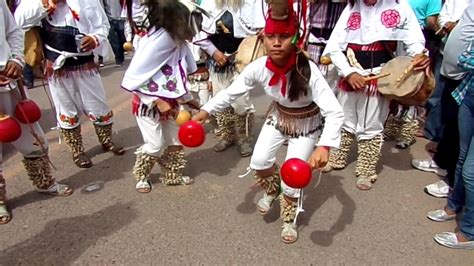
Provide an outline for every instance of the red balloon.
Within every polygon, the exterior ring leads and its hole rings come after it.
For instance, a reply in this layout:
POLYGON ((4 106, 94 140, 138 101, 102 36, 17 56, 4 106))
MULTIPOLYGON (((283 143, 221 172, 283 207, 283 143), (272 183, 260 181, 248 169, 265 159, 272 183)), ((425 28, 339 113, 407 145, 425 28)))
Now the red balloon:
POLYGON ((312 170, 310 165, 306 161, 296 158, 292 158, 285 161, 281 167, 280 174, 283 181, 287 185, 293 188, 303 188, 307 186, 310 182, 312 177, 312 170))
POLYGON ((41 117, 41 111, 37 104, 33 101, 29 99, 27 99, 19 102, 16 107, 15 112, 15 116, 21 123, 28 124, 34 123, 38 121, 41 117))
POLYGON ((20 125, 16 120, 9 116, 2 116, 4 117, 0 117, 0 142, 6 143, 16 141, 21 135, 21 129, 20 125))
POLYGON ((195 121, 189 121, 180 126, 178 133, 178 137, 180 141, 184 146, 191 147, 197 147, 203 144, 205 140, 205 134, 206 134, 203 126, 199 123, 195 121))

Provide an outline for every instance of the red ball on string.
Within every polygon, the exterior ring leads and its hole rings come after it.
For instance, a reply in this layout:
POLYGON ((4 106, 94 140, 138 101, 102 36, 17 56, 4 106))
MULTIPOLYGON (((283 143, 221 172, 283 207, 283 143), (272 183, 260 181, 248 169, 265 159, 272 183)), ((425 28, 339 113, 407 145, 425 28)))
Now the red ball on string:
POLYGON ((180 126, 178 133, 178 137, 180 141, 184 146, 189 147, 197 147, 203 144, 205 140, 205 131, 203 125, 198 122, 194 121, 189 121, 180 126))
POLYGON ((21 135, 21 129, 20 125, 16 120, 11 117, 6 115, 0 114, 0 142, 6 143, 16 141, 21 135))
POLYGON ((293 188, 303 188, 307 186, 311 182, 312 174, 312 170, 310 165, 306 161, 296 158, 292 158, 285 161, 281 167, 280 172, 281 178, 285 184, 293 188))
POLYGON ((33 101, 29 99, 24 99, 26 100, 21 100, 17 105, 15 109, 15 116, 21 123, 28 124, 34 123, 38 121, 41 117, 41 111, 38 105, 33 101))

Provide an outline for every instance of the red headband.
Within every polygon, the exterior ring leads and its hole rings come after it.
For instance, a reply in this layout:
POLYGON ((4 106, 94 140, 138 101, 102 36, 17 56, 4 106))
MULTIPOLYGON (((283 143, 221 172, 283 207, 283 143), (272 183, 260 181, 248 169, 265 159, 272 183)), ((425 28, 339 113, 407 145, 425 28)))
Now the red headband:
POLYGON ((296 34, 297 29, 296 18, 296 17, 292 9, 290 13, 289 11, 288 17, 284 20, 277 20, 272 18, 270 11, 267 17, 264 32, 270 34, 287 34, 292 35, 296 34))

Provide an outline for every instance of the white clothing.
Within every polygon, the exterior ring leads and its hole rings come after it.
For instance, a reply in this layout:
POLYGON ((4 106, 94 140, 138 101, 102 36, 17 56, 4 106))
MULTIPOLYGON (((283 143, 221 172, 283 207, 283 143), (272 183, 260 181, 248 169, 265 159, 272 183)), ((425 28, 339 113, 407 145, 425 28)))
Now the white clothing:
MULTIPOLYGON (((14 18, 9 9, 5 1, 0 1, 0 71, 3 71, 7 64, 9 60, 11 60, 23 67, 25 65, 23 55, 24 51, 24 43, 23 34, 18 28, 15 22, 14 18)), ((9 90, 8 86, 0 86, 0 92, 9 90)))
POLYGON ((445 1, 439 14, 438 19, 438 23, 440 27, 442 27, 448 22, 457 22, 460 18, 462 15, 464 11, 471 2, 473 0, 445 0, 445 1))
POLYGON ((466 72, 457 65, 458 59, 462 52, 466 50, 468 46, 474 38, 474 1, 466 8, 457 25, 451 32, 448 37, 445 47, 444 51, 444 55, 441 67, 441 74, 446 77, 456 80, 461 80, 464 76, 466 72))
MULTIPOLYGON (((230 73, 217 73, 211 68, 209 71, 209 79, 212 84, 212 95, 214 96, 218 94, 221 90, 226 90, 239 75, 237 72, 230 73)), ((250 100, 249 93, 244 93, 241 98, 240 96, 232 102, 230 106, 233 108, 235 113, 240 116, 244 115, 248 113, 254 113, 255 109, 253 104, 250 100)))
MULTIPOLYGON (((243 4, 240 8, 236 8, 224 3, 222 8, 217 7, 215 0, 203 0, 200 5, 201 8, 207 11, 211 17, 203 16, 202 27, 203 31, 209 34, 216 34, 216 23, 226 11, 230 12, 233 17, 233 33, 235 38, 243 38, 257 34, 257 31, 253 28, 259 15, 256 11, 261 10, 261 2, 264 0, 244 0, 243 4)), ((261 16, 264 16, 262 12, 261 16)))
POLYGON ((67 3, 58 3, 55 11, 49 16, 47 10, 43 5, 41 0, 32 0, 30 1, 22 1, 15 12, 15 18, 18 24, 22 29, 26 30, 39 24, 43 18, 48 17, 48 22, 53 26, 61 27, 66 26, 76 27, 82 33, 97 38, 98 46, 93 50, 94 54, 100 55, 106 58, 109 48, 108 41, 108 37, 110 26, 106 15, 98 0, 68 0, 67 3), (79 20, 74 18, 73 12, 79 16, 79 20))
POLYGON ((55 106, 58 124, 61 128, 70 129, 79 126, 79 120, 82 112, 96 125, 107 125, 112 123, 112 111, 107 105, 105 92, 100 75, 97 73, 89 73, 85 74, 80 72, 68 74, 71 76, 57 78, 53 77, 48 79, 49 87, 55 106))
MULTIPOLYGON (((263 56, 248 65, 230 86, 230 87, 220 92, 201 108, 211 114, 221 111, 232 104, 235 100, 256 87, 262 87, 266 95, 283 106, 290 108, 299 108, 308 106, 313 102, 317 104, 321 111, 322 116, 326 119, 325 126, 317 146, 325 146, 338 148, 340 143, 340 131, 344 118, 342 109, 334 95, 316 65, 310 61, 311 77, 309 83, 309 90, 306 96, 301 96, 299 100, 291 102, 287 95, 283 96, 280 91, 281 89, 281 80, 273 86, 268 85, 274 73, 265 67, 267 56, 263 56)), ((287 73, 287 78, 289 77, 289 73, 287 73)), ((288 89, 290 84, 287 84, 288 89)))
POLYGON ((178 46, 166 30, 160 29, 156 31, 152 30, 140 39, 140 47, 136 50, 129 67, 125 73, 121 86, 125 89, 131 92, 138 92, 145 95, 156 97, 163 97, 171 99, 175 99, 187 94, 189 90, 186 86, 186 79, 187 75, 198 70, 190 49, 187 44, 178 46))
MULTIPOLYGON (((20 138, 15 141, 11 143, 22 155, 23 157, 32 158, 39 157, 44 155, 40 145, 36 142, 39 142, 33 136, 30 132, 31 132, 30 125, 38 136, 40 140, 42 140, 44 148, 48 149, 48 144, 45 137, 44 133, 40 126, 38 122, 29 125, 20 123, 21 129, 21 134, 20 138)), ((13 117, 15 113, 15 109, 17 104, 20 97, 19 91, 17 89, 10 91, 0 91, 0 112, 9 115, 13 117)), ((3 144, 0 141, 0 153, 3 144)))
MULTIPOLYGON (((415 15, 407 2, 403 0, 398 2, 391 0, 380 0, 373 6, 366 6, 363 1, 356 1, 354 6, 347 5, 335 27, 324 51, 322 55, 329 55, 333 63, 337 68, 340 74, 345 77, 354 72, 358 72, 364 76, 368 73, 361 73, 355 68, 350 66, 345 55, 341 52, 345 51, 349 43, 364 45, 370 44, 379 41, 398 41, 403 43, 407 55, 412 56, 422 53, 425 48, 425 42, 424 37, 415 15)), ((375 73, 378 71, 374 69, 375 73)))
POLYGON ((199 100, 199 102, 201 106, 205 104, 209 101, 211 94, 209 90, 208 89, 208 81, 189 81, 191 94, 192 94, 193 98, 199 100))
POLYGON ((344 117, 345 115, 344 123, 342 128, 348 132, 354 134, 358 141, 363 140, 370 140, 383 132, 385 122, 388 116, 389 110, 389 103, 391 102, 384 97, 379 95, 375 96, 370 96, 363 92, 350 92, 339 90, 337 97, 344 111, 344 117))
POLYGON ((159 114, 154 118, 147 116, 136 116, 136 120, 144 141, 144 144, 138 148, 136 152, 137 154, 144 153, 149 155, 158 157, 164 148, 170 145, 181 145, 177 138, 179 128, 175 121, 176 120, 171 120, 159 121, 159 114))
MULTIPOLYGON (((307 161, 312 153, 313 152, 317 137, 316 138, 317 133, 311 135, 306 137, 290 138, 281 133, 274 125, 269 124, 271 119, 267 119, 263 125, 256 143, 254 149, 250 164, 250 168, 256 170, 263 170, 268 169, 274 165, 276 161, 276 153, 287 139, 288 141, 287 153, 286 156, 285 161, 292 158, 298 158, 307 161)), ((300 189, 291 188, 282 181, 281 180, 282 190, 285 195, 294 198, 298 198, 300 195, 300 189)))

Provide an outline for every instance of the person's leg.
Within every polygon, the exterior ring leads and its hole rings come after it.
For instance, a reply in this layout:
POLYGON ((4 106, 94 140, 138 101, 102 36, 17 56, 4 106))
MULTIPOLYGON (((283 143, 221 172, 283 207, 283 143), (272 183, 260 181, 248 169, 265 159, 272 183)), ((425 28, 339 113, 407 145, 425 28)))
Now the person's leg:
POLYGON ((444 85, 445 79, 440 75, 441 64, 443 57, 439 52, 434 68, 434 72, 436 83, 434 91, 428 99, 426 103, 427 115, 425 122, 424 133, 425 137, 430 140, 437 142, 439 141, 442 135, 443 127, 441 119, 441 97, 442 97, 445 84, 444 85))
POLYGON ((474 241, 474 90, 471 90, 465 98, 459 114, 459 121, 461 145, 460 153, 464 153, 465 142, 469 142, 466 157, 461 169, 462 173, 462 177, 465 189, 464 208, 464 214, 460 223, 460 230, 467 240, 474 241))
POLYGON ((428 217, 436 221, 445 221, 454 218, 455 213, 460 213, 464 210, 459 226, 460 233, 446 232, 436 234, 434 238, 436 242, 444 246, 452 248, 457 248, 474 249, 474 92, 468 92, 459 110, 459 128, 460 146, 459 159, 457 165, 454 187, 452 192, 448 198, 448 203, 444 210, 439 210, 428 213, 428 217), (438 220, 435 218, 442 218, 438 220))
POLYGON ((25 65, 23 69, 23 73, 25 84, 25 86, 29 89, 33 88, 34 86, 34 76, 33 69, 30 65, 26 64, 25 65))
POLYGON ((444 79, 445 85, 443 89, 443 93, 441 99, 441 120, 444 126, 443 133, 437 146, 437 151, 433 157, 433 161, 441 168, 447 170, 447 176, 448 185, 453 186, 456 166, 459 155, 459 142, 458 117, 459 106, 454 99, 451 94, 459 85, 461 81, 452 80, 442 77, 444 79))
POLYGON ((173 120, 162 121, 164 142, 167 146, 159 160, 160 165, 162 170, 162 182, 166 185, 188 185, 194 182, 193 178, 184 175, 183 172, 187 165, 187 161, 185 158, 185 154, 184 149, 177 138, 178 135, 179 127, 173 120))
MULTIPOLYGON (((293 188, 289 186, 282 181, 281 184, 282 195, 280 197, 280 215, 283 221, 283 228, 281 234, 282 241, 286 243, 292 243, 297 240, 298 236, 297 226, 295 222, 297 214, 297 205, 298 199, 302 201, 301 194, 301 189, 293 188)), ((310 136, 306 137, 290 138, 285 160, 296 158, 300 159, 307 162, 314 149, 314 146, 316 141, 315 136, 310 136)))
POLYGON ((256 177, 257 183, 265 190, 264 194, 257 204, 257 208, 262 215, 266 214, 279 194, 281 178, 280 178, 279 167, 275 164, 276 160, 276 154, 278 150, 282 145, 286 138, 275 127, 276 121, 272 118, 268 118, 263 125, 255 146, 255 151, 251 157, 250 168, 256 170, 255 179, 256 177))
POLYGON ((122 35, 123 35, 123 25, 122 27, 120 23, 122 21, 114 20, 110 20, 110 26, 108 38, 115 56, 115 60, 116 64, 122 64, 124 60, 124 55, 123 44, 122 42, 124 38, 122 35), (119 30, 122 29, 121 31, 119 30))
POLYGON ((347 164, 347 158, 353 141, 355 137, 357 119, 358 119, 356 111, 357 102, 360 97, 357 93, 351 92, 340 91, 337 96, 338 100, 342 107, 344 111, 344 123, 342 128, 341 137, 341 143, 339 149, 331 149, 329 161, 327 165, 323 168, 323 172, 329 172, 335 169, 335 170, 344 169, 347 164))
POLYGON ((369 96, 363 93, 364 97, 357 106, 358 119, 356 136, 358 141, 358 154, 356 168, 356 178, 357 176, 356 186, 361 190, 369 190, 377 179, 376 167, 381 155, 381 150, 383 143, 383 136, 384 124, 387 118, 389 111, 389 101, 382 96, 369 96))
POLYGON ((112 152, 117 155, 121 155, 125 153, 123 147, 113 142, 112 137, 113 112, 107 104, 105 90, 103 86, 102 81, 98 73, 92 72, 85 75, 75 77, 75 84, 77 84, 83 104, 83 112, 87 115, 94 125, 95 131, 98 137, 98 139, 104 150, 112 152))
POLYGON ((137 182, 136 187, 137 192, 142 193, 147 193, 151 191, 152 187, 149 178, 152 169, 158 160, 162 149, 164 145, 163 127, 158 118, 156 118, 145 116, 137 116, 136 118, 137 124, 143 139, 144 143, 143 145, 139 147, 135 153, 136 157, 135 163, 133 169, 133 174, 137 182))
POLYGON ((77 91, 78 89, 72 77, 68 78, 64 77, 53 77, 48 78, 49 87, 53 101, 55 105, 57 120, 61 135, 63 140, 72 154, 73 160, 76 165, 81 168, 88 168, 93 165, 91 160, 85 153, 82 138, 80 120, 80 111, 82 108, 82 102, 78 92, 77 91))

